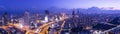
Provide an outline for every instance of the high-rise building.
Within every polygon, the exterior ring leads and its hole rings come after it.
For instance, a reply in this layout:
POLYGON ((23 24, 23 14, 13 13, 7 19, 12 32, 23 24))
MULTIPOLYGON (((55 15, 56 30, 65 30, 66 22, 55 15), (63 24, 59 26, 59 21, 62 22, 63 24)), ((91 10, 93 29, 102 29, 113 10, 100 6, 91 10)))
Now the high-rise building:
POLYGON ((77 12, 78 16, 80 13, 78 9, 77 12))
POLYGON ((30 16, 29 11, 25 11, 24 18, 23 16, 25 25, 29 25, 30 24, 29 21, 30 17, 29 14, 30 16))
POLYGON ((17 21, 17 17, 16 16, 10 15, 10 23, 19 23, 17 21))
POLYGON ((7 25, 8 23, 7 24, 8 20, 8 13, 5 12, 3 15, 2 20, 2 25, 7 25))
POLYGON ((45 22, 48 22, 49 18, 48 19, 49 11, 47 10, 45 10, 45 22))
POLYGON ((75 17, 75 11, 72 12, 72 17, 75 17))
POLYGON ((47 10, 45 10, 45 15, 49 15, 49 11, 47 10))

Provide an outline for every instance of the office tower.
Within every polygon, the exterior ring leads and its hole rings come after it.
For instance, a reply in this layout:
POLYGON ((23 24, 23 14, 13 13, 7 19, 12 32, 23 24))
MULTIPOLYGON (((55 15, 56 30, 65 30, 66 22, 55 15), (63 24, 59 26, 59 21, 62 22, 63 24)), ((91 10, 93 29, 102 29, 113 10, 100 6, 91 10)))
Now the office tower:
POLYGON ((47 10, 45 10, 45 15, 49 15, 49 11, 47 10))
POLYGON ((25 11, 24 18, 23 16, 25 25, 29 25, 30 24, 29 21, 30 17, 29 14, 30 16, 29 11, 25 11))
POLYGON ((72 17, 75 17, 75 11, 72 12, 72 17))
POLYGON ((2 25, 7 25, 8 23, 7 24, 8 20, 8 13, 5 12, 3 15, 2 20, 2 25))
POLYGON ((78 16, 80 13, 78 9, 77 12, 78 16))
POLYGON ((10 15, 10 23, 13 23, 14 19, 13 20, 13 15, 10 15))
POLYGON ((48 19, 49 11, 47 10, 45 10, 45 20, 44 18, 45 22, 48 22, 49 18, 48 19))

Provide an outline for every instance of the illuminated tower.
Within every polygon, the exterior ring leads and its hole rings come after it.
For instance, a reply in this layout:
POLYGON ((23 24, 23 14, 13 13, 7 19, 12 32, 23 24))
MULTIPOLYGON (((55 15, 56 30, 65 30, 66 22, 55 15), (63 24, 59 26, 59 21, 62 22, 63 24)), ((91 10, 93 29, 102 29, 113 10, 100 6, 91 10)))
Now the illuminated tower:
POLYGON ((11 14, 10 17, 10 23, 17 23, 16 18, 16 17, 11 14))
POLYGON ((45 10, 45 21, 48 22, 48 18, 49 12, 48 10, 45 10))
POLYGON ((2 20, 2 25, 7 25, 8 19, 8 13, 5 12, 3 15, 2 20))
POLYGON ((24 21, 25 25, 29 25, 30 24, 29 21, 30 16, 28 15, 30 15, 29 12, 30 11, 25 11, 24 17, 24 21))

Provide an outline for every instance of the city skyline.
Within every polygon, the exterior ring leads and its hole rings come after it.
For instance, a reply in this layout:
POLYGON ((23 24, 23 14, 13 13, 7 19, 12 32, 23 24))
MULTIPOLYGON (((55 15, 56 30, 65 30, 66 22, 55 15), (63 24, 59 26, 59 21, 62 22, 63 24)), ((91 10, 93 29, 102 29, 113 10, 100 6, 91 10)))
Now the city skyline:
POLYGON ((0 34, 120 34, 120 4, 119 6, 120 0, 0 0, 0 34))

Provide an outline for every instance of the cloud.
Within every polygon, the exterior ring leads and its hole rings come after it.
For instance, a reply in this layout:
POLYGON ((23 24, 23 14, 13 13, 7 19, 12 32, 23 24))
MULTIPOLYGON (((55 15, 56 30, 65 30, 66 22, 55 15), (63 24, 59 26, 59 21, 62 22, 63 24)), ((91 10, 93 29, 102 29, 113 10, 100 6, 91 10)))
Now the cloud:
POLYGON ((6 9, 5 6, 1 5, 0 6, 0 10, 5 10, 6 9))

